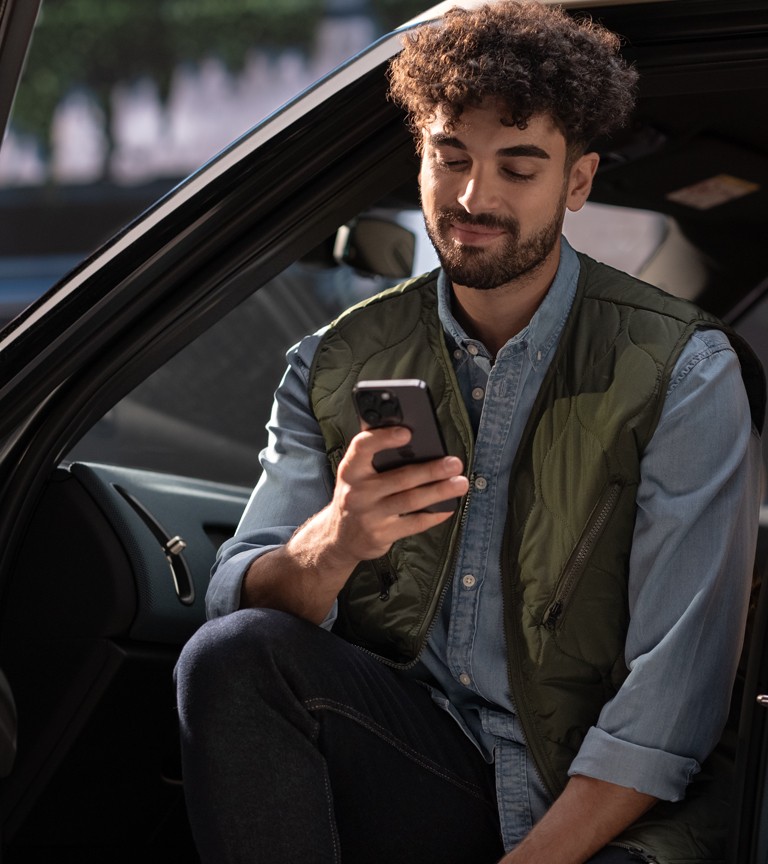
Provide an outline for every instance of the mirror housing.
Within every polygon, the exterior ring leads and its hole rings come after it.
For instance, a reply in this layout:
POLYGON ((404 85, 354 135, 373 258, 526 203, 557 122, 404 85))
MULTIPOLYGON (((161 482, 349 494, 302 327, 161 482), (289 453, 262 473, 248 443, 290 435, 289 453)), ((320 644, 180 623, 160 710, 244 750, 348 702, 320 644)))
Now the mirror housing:
POLYGON ((365 275, 374 275, 397 279, 406 279, 412 275, 415 252, 415 234, 397 223, 386 219, 366 216, 358 219, 338 229, 334 249, 334 257, 337 263, 344 263, 365 275))

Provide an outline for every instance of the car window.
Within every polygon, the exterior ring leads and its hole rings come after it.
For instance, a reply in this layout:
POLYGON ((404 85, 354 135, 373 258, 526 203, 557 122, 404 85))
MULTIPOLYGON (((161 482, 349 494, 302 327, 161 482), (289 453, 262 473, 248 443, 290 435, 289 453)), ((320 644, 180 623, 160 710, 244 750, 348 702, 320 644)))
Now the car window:
MULTIPOLYGON (((249 486, 259 477, 258 454, 266 438, 265 427, 275 389, 285 369, 285 353, 290 346, 334 319, 343 309, 401 280, 362 274, 348 265, 317 261, 310 256, 291 265, 165 364, 113 408, 81 440, 68 456, 68 461, 92 461, 148 469, 249 486)), ((422 229, 419 211, 390 212, 389 219, 416 231, 412 275, 433 269, 437 262, 422 229)))

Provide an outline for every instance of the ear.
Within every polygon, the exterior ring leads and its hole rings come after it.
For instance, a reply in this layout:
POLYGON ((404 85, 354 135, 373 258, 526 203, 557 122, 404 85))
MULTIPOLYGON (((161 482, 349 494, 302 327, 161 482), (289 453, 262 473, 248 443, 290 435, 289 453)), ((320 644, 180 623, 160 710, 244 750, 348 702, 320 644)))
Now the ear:
POLYGON ((583 155, 577 159, 571 167, 569 174, 566 206, 570 211, 575 212, 581 209, 589 196, 596 171, 599 164, 599 156, 595 151, 583 155))

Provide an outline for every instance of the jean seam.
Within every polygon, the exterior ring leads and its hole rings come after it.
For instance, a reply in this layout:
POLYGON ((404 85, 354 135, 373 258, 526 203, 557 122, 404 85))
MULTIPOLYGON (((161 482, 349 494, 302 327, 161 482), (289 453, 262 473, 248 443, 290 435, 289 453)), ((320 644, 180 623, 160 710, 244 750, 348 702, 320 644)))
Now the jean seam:
POLYGON ((328 710, 346 717, 362 726, 385 741, 412 761, 449 783, 490 806, 487 798, 475 784, 457 777, 447 772, 438 765, 425 757, 416 750, 394 736, 384 727, 372 720, 366 715, 349 706, 324 698, 317 697, 304 700, 303 704, 309 710, 328 710))
POLYGON ((328 815, 329 826, 333 848, 333 859, 336 864, 340 864, 341 860, 339 844, 338 831, 336 821, 331 788, 327 767, 323 775, 328 815))

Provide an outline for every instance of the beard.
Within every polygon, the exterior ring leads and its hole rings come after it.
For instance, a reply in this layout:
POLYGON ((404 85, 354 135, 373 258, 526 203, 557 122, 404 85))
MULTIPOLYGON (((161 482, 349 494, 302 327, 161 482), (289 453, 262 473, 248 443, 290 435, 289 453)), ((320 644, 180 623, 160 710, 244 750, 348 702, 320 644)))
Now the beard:
POLYGON ((480 290, 491 290, 533 273, 542 266, 554 248, 561 233, 565 207, 565 194, 550 222, 532 236, 521 241, 519 223, 514 218, 505 218, 485 213, 473 215, 461 209, 439 208, 430 216, 424 215, 427 233, 436 251, 442 267, 452 283, 480 290), (493 250, 487 248, 464 245, 450 238, 449 231, 452 223, 481 226, 506 231, 505 236, 500 240, 501 248, 493 250))

